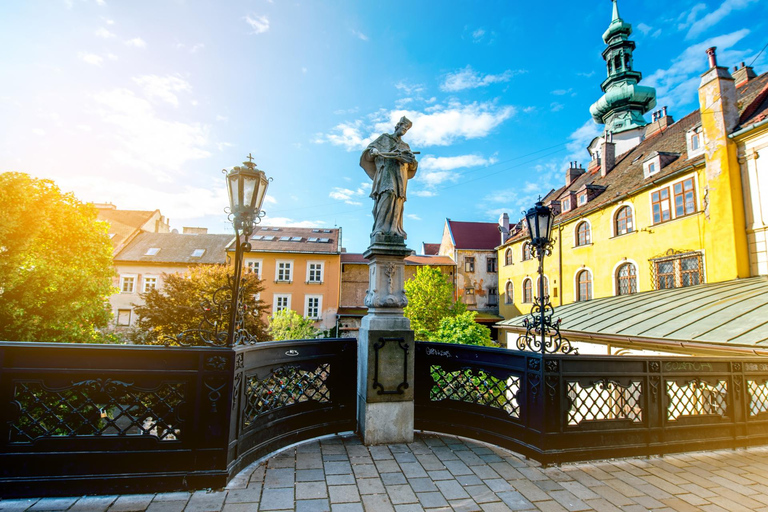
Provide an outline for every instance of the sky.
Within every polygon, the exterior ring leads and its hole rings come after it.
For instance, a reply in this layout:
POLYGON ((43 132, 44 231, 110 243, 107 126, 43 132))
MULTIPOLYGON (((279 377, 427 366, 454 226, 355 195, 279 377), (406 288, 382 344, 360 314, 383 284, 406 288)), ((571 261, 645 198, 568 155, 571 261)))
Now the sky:
MULTIPOLYGON (((601 36, 612 18, 609 0, 528 2, 505 0, 384 2, 343 0, 3 0, 0 4, 0 40, 3 56, 0 72, 0 172, 14 171, 52 180, 85 202, 111 202, 120 209, 161 210, 174 228, 207 227, 211 233, 231 233, 222 169, 242 164, 249 153, 272 180, 265 200, 263 226, 342 227, 343 245, 350 253, 365 251, 372 223, 371 181, 359 165, 360 152, 380 133, 391 132, 402 114, 414 122, 404 139, 420 155, 417 176, 409 182, 404 224, 408 246, 419 253, 422 242, 440 242, 445 220, 495 222, 505 211, 513 222, 542 195, 563 183, 568 161, 588 162, 587 145, 603 128, 591 120, 588 107, 601 96, 600 84, 606 75, 601 36)), ((768 71, 768 2, 757 0, 618 0, 622 18, 633 25, 634 69, 643 72, 642 84, 657 88, 657 105, 678 120, 699 106, 695 90, 707 65, 705 49, 717 45, 719 65, 753 64, 757 73, 768 71)))

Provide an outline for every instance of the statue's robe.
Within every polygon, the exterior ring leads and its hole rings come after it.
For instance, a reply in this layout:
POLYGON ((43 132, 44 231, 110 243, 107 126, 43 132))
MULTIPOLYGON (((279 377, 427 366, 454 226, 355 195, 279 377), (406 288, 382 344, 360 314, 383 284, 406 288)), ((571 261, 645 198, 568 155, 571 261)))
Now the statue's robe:
POLYGON ((383 153, 398 151, 410 151, 409 145, 393 135, 383 134, 370 144, 361 156, 360 164, 373 181, 370 197, 374 199, 374 206, 373 211, 374 223, 371 236, 378 234, 393 234, 406 238, 407 236, 403 228, 403 212, 408 178, 413 178, 417 170, 418 162, 403 163, 391 158, 376 157, 372 158, 369 152, 374 148, 383 153))

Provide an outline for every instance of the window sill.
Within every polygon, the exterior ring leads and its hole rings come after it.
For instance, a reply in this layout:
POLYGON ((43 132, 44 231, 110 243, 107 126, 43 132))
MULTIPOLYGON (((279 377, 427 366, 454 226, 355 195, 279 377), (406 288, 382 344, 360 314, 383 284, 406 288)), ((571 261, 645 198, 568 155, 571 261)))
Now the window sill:
POLYGON ((612 236, 611 239, 615 239, 624 237, 632 235, 638 233, 639 231, 634 230, 626 233, 612 236))
POLYGON ((276 284, 279 283, 292 284, 292 280, 276 280, 274 281, 276 284))
POLYGON ((305 281, 305 284, 312 285, 319 285, 323 284, 323 281, 305 281))
POLYGON ((657 223, 651 224, 650 228, 651 227, 655 227, 664 225, 672 223, 678 220, 682 220, 688 218, 693 217, 704 212, 702 211, 697 211, 692 213, 680 216, 675 217, 669 220, 663 221, 657 223))
POLYGON ((590 242, 586 244, 573 246, 572 249, 576 249, 593 246, 593 242, 590 242))

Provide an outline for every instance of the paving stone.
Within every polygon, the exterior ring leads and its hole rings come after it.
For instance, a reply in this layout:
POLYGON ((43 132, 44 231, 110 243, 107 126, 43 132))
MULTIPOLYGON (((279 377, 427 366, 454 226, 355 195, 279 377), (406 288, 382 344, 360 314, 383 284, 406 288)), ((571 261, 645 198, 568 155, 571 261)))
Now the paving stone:
POLYGON ((20 499, 0 500, 0 510, 5 511, 14 511, 12 512, 20 511, 24 511, 28 509, 37 502, 40 498, 32 498, 28 499, 20 499))
POLYGON ((447 470, 438 470, 436 471, 429 471, 428 473, 429 477, 433 480, 446 480, 454 478, 452 474, 447 470))
POLYGON ((362 464, 360 465, 353 465, 352 467, 354 474, 356 478, 365 478, 378 477, 378 472, 374 464, 362 464))
POLYGON ((408 479, 414 478, 418 478, 427 477, 428 475, 422 466, 417 462, 409 463, 405 463, 401 462, 400 465, 402 471, 408 479))
POLYGON ((325 482, 300 482, 296 484, 295 493, 296 500, 324 499, 328 498, 328 494, 325 482))
POLYGON ((302 469, 296 471, 295 476, 296 482, 321 481, 325 481, 325 472, 321 469, 302 469))
POLYGON ((497 493, 498 492, 512 491, 514 490, 513 486, 506 481, 499 478, 491 479, 484 480, 484 483, 493 491, 497 493))
POLYGON ((416 457, 418 461, 424 469, 428 471, 439 470, 445 469, 444 464, 440 460, 440 459, 433 454, 429 453, 430 454, 417 454, 416 457))
POLYGON ((437 488, 433 482, 430 478, 408 478, 408 484, 410 485, 414 492, 418 493, 421 492, 430 492, 437 491, 437 488))
POLYGON ((376 460, 375 464, 380 474, 381 473, 386 473, 401 472, 400 466, 396 461, 392 460, 386 460, 380 461, 376 460))
POLYGON ((323 454, 322 459, 324 462, 333 461, 344 461, 348 462, 349 458, 347 454, 345 453, 342 453, 338 454, 323 454))
POLYGON ((364 512, 363 508, 362 503, 358 502, 356 503, 344 503, 332 504, 332 512, 364 512))
POLYGON ((482 508, 480 506, 470 499, 463 499, 461 500, 455 500, 450 502, 452 509, 456 512, 482 512, 482 508))
POLYGON ((331 504, 342 503, 359 502, 361 498, 357 488, 355 485, 339 485, 337 486, 329 486, 328 489, 331 504))
POLYGON ((488 465, 495 471, 503 478, 507 480, 517 480, 525 478, 517 469, 507 462, 492 463, 488 465))
POLYGON ((65 510, 71 507, 80 498, 76 497, 67 497, 65 498, 42 498, 28 509, 32 511, 52 511, 65 510))
POLYGON ((479 485, 469 485, 464 487, 464 489, 476 503, 480 504, 488 502, 500 501, 494 492, 490 489, 484 483, 479 485))
POLYGON ((567 512, 567 509, 555 500, 546 500, 546 501, 535 502, 538 511, 543 512, 567 512))
POLYGON ((593 499, 585 500, 585 503, 593 509, 598 512, 622 512, 622 508, 620 508, 603 498, 593 499))
POLYGON ((245 489, 239 490, 230 490, 227 495, 225 503, 229 504, 236 503, 257 503, 260 499, 261 489, 245 489))
POLYGON ((354 484, 356 480, 353 474, 347 474, 345 475, 330 475, 326 476, 326 481, 327 485, 350 485, 354 484))
POLYGON ((289 468, 276 468, 274 469, 267 469, 264 481, 265 487, 275 488, 282 487, 294 487, 295 471, 289 468))
POLYGON ((591 509, 584 502, 565 489, 561 491, 550 491, 550 496, 568 510, 572 512, 579 511, 585 511, 591 509))
POLYGON ((483 484, 482 480, 473 474, 471 475, 465 475, 457 476, 456 479, 462 486, 481 485, 483 484))
POLYGON ((366 512, 394 512, 394 508, 389 499, 388 495, 384 494, 378 494, 374 495, 365 495, 362 497, 364 506, 366 512))
POLYGON ((326 475, 345 474, 352 474, 352 468, 350 462, 325 462, 324 467, 326 475))
POLYGON ((191 497, 193 493, 187 492, 171 492, 167 493, 159 493, 154 496, 152 502, 169 501, 182 501, 187 502, 191 497))
POLYGON ((402 473, 381 473, 380 477, 385 486, 405 484, 407 481, 405 477, 402 473))
POLYGON ((498 502, 479 504, 483 512, 509 512, 512 510, 504 503, 500 501, 498 502))
POLYGON ((294 493, 293 488, 267 488, 266 486, 262 493, 259 505, 259 510, 275 510, 294 509, 294 493))
POLYGON ((460 461, 446 460, 448 461, 443 461, 446 467, 454 476, 467 475, 472 475, 474 474, 464 462, 460 461))
POLYGON ((416 503, 419 501, 409 484, 403 484, 401 485, 388 485, 386 488, 387 493, 389 494, 390 500, 393 505, 409 503, 416 503))
MULTIPOLYGON (((81 498, 71 507, 67 510, 74 512, 105 512, 117 498, 119 496, 113 495, 115 496, 86 496, 81 498)), ((1 507, 0 510, 4 510, 1 507)))
POLYGON ((417 458, 413 453, 409 452, 399 452, 393 454, 396 461, 401 464, 406 463, 417 463, 417 458))
POLYGON ((331 510, 330 505, 327 499, 315 499, 311 500, 300 500, 296 501, 296 512, 330 512, 331 510))
POLYGON ((457 481, 453 480, 436 481, 435 484, 447 500, 457 500, 467 498, 469 498, 469 495, 457 481))
MULTIPOLYGON (((158 502, 152 502, 146 510, 148 512, 182 512, 186 510, 187 502, 185 501, 162 501, 158 502)), ((220 507, 214 509, 218 512, 222 508, 220 507)))
POLYGON ((533 482, 524 479, 522 480, 517 480, 510 482, 514 488, 524 496, 528 501, 542 501, 550 499, 549 495, 541 489, 533 482))
POLYGON ((506 492, 501 492, 496 494, 510 509, 515 511, 524 510, 535 509, 535 506, 520 493, 515 491, 510 491, 506 492))
MULTIPOLYGON (((154 494, 144 494, 140 495, 122 495, 115 501, 109 509, 110 512, 125 512, 144 511, 149 505, 154 497, 154 494)), ((43 510, 52 510, 54 509, 46 508, 43 510)), ((30 510, 35 510, 34 508, 30 510)))
POLYGON ((449 506, 448 502, 443 495, 439 492, 435 491, 436 492, 421 492, 415 493, 422 507, 429 509, 430 508, 435 508, 449 506))
POLYGON ((395 505, 395 512, 425 512, 425 510, 420 504, 416 503, 417 504, 403 504, 395 505))
POLYGON ((370 446, 369 449, 371 456, 375 461, 382 460, 395 460, 390 450, 387 446, 370 446))
POLYGON ((357 480, 358 489, 361 495, 374 494, 382 494, 386 492, 383 482, 380 478, 363 478, 357 480))
POLYGON ((193 494, 184 510, 188 512, 219 512, 222 508, 228 492, 214 492, 198 491, 193 494))
POLYGON ((541 480, 533 482, 536 486, 543 490, 543 491, 548 492, 556 490, 564 490, 563 486, 559 483, 555 481, 551 480, 541 480))
POLYGON ((253 512, 258 509, 256 508, 257 504, 251 503, 225 503, 224 507, 223 507, 221 512, 253 512))

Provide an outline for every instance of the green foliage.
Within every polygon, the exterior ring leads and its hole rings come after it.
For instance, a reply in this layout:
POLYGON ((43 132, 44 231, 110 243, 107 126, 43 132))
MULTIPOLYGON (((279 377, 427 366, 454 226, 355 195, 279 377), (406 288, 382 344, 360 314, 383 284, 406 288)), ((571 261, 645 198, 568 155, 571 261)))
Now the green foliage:
POLYGON ((454 317, 449 317, 445 318, 440 322, 440 326, 432 340, 440 342, 471 345, 490 346, 497 346, 491 339, 489 328, 475 322, 476 312, 472 311, 467 311, 454 317))
POLYGON ((418 268, 415 276, 404 283, 405 290, 408 303, 404 310, 404 315, 411 320, 411 327, 415 332, 416 339, 422 341, 432 339, 444 318, 452 317, 465 311, 466 307, 463 303, 454 300, 454 289, 448 278, 438 268, 427 266, 418 268))
MULTIPOLYGON (((145 344, 162 344, 157 339, 162 336, 174 336, 187 330, 200 328, 204 316, 202 306, 213 301, 215 291, 228 284, 228 275, 234 270, 224 265, 199 265, 190 268, 182 274, 163 274, 163 289, 154 289, 140 295, 145 305, 135 307, 137 321, 129 336, 134 342, 145 344)), ((256 300, 256 295, 264 290, 262 281, 254 274, 244 274, 240 292, 246 308, 245 323, 246 330, 260 341, 265 341, 269 338, 265 319, 267 307, 261 300, 256 300)), ((228 292, 219 292, 216 296, 216 300, 227 305, 232 297, 228 292)), ((224 314, 223 325, 218 326, 219 331, 227 331, 230 316, 224 314)), ((202 328, 214 329, 209 325, 202 328)))
POLYGON ((319 332, 314 326, 315 321, 301 316, 296 312, 289 309, 284 309, 274 313, 270 319, 270 323, 269 330, 272 340, 290 340, 313 339, 317 337, 319 332))
POLYGON ((0 281, 0 340, 18 341, 73 342, 99 343, 113 341, 110 336, 103 334, 111 315, 108 298, 114 292, 113 279, 112 247, 107 234, 107 224, 97 220, 97 212, 93 205, 82 203, 71 193, 63 193, 52 181, 33 178, 26 174, 9 172, 0 174, 0 281))

